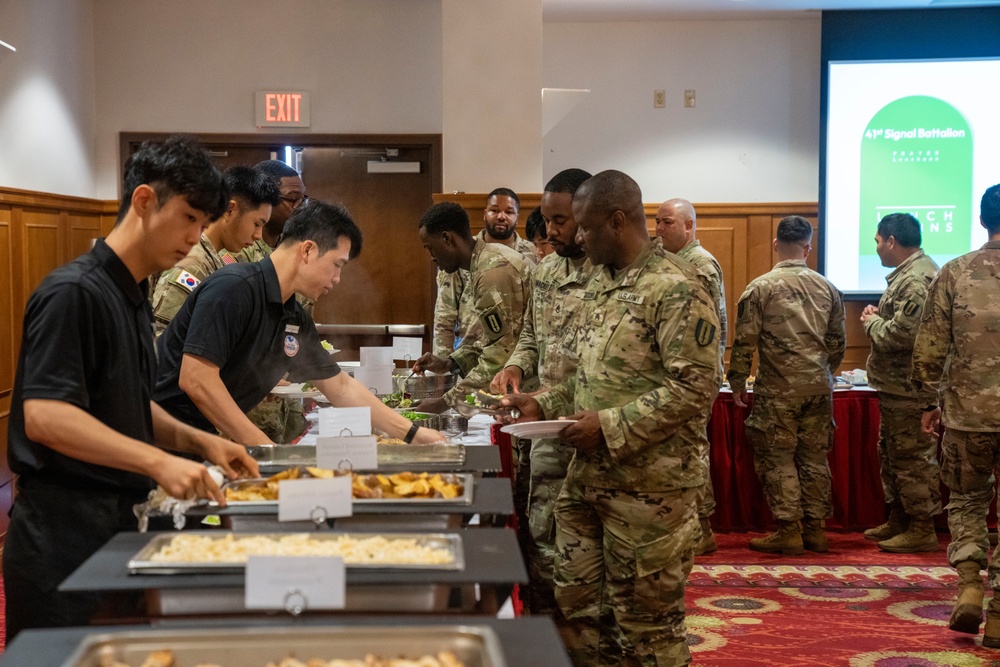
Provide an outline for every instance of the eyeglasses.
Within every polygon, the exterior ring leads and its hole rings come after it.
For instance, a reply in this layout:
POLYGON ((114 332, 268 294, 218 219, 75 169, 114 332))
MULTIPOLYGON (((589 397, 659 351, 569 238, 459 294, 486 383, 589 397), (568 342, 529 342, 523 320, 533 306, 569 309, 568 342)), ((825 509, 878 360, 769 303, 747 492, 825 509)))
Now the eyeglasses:
POLYGON ((282 195, 279 198, 283 201, 288 203, 293 210, 298 208, 298 207, 307 205, 309 201, 309 197, 307 196, 297 197, 299 198, 282 195))

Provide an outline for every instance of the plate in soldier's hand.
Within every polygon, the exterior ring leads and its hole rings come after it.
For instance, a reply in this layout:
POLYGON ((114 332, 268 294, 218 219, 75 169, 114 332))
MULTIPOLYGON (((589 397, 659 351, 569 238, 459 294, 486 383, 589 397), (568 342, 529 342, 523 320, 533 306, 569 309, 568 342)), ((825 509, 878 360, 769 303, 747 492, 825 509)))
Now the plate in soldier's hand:
POLYGON ((321 392, 315 389, 309 389, 303 390, 304 383, 293 383, 285 385, 279 385, 273 388, 270 393, 273 395, 281 396, 285 398, 316 398, 322 396, 321 392))
POLYGON ((571 424, 576 423, 576 420, 547 420, 545 421, 539 421, 519 423, 507 425, 501 428, 501 431, 518 438, 529 439, 556 438, 567 427, 571 424))

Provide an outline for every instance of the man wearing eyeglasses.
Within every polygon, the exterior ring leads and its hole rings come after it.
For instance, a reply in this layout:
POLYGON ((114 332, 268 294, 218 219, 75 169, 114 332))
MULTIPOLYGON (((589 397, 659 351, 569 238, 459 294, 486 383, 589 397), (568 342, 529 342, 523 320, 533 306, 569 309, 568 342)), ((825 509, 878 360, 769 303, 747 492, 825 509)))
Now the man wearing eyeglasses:
MULTIPOLYGON (((297 171, 283 162, 276 160, 267 160, 256 164, 254 168, 279 180, 281 203, 273 207, 270 218, 263 228, 262 237, 249 247, 234 255, 236 260, 242 262, 255 262, 268 257, 277 245, 286 221, 296 209, 308 203, 309 199, 301 177, 297 171)), ((307 308, 311 312, 311 302, 307 308)))

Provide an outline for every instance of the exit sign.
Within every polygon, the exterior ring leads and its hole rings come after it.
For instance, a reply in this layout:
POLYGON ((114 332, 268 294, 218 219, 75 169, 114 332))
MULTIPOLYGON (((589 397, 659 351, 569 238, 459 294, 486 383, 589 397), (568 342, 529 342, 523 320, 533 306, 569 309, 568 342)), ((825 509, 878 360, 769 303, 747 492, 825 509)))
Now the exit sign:
POLYGON ((300 91, 256 91, 255 96, 255 118, 257 127, 310 127, 310 98, 308 92, 300 91))

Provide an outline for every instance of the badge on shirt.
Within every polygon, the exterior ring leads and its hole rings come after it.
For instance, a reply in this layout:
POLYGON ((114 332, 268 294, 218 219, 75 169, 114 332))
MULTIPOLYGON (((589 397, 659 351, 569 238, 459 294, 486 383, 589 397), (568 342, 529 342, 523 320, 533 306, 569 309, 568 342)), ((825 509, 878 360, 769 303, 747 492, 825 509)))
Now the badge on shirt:
POLYGON ((298 333, 299 331, 299 325, 287 324, 285 328, 286 333, 298 333))
POLYGON ((746 306, 746 300, 741 300, 738 304, 738 318, 742 318, 744 314, 746 306))
POLYGON ((292 335, 287 335, 284 339, 284 351, 287 357, 294 357, 299 350, 300 345, 296 337, 292 335))
POLYGON ((175 279, 175 282, 184 288, 189 292, 195 288, 200 282, 198 278, 186 271, 182 270, 175 279))
POLYGON ((616 299, 625 302, 640 305, 644 302, 644 297, 643 295, 627 292, 622 292, 620 291, 616 293, 616 299))
POLYGON ((716 331, 716 326, 708 322, 701 318, 700 317, 696 325, 695 336, 697 344, 702 347, 708 346, 714 339, 716 331))
POLYGON ((914 316, 919 309, 919 304, 909 299, 904 305, 902 309, 903 316, 910 317, 914 316))
POLYGON ((499 308, 494 308, 482 315, 481 318, 482 323, 485 329, 495 335, 499 334, 503 331, 504 325, 499 308))

